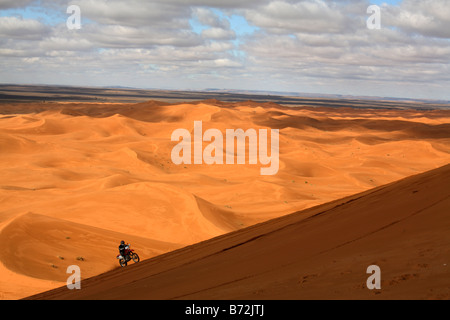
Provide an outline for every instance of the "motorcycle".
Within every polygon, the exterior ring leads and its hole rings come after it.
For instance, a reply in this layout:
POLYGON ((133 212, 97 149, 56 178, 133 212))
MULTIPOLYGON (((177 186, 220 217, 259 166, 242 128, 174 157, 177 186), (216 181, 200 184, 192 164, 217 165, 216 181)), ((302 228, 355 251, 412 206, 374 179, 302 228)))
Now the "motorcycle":
POLYGON ((119 259, 119 263, 121 267, 125 267, 130 260, 132 260, 136 263, 140 261, 140 259, 137 253, 134 252, 134 249, 131 249, 129 244, 125 246, 124 255, 123 257, 121 254, 117 255, 117 259, 119 259))

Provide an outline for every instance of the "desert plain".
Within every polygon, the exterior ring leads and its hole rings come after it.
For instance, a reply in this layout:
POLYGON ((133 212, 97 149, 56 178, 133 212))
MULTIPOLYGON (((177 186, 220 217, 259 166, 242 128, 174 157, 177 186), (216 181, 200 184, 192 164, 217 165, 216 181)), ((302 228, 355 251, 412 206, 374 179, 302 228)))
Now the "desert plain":
MULTIPOLYGON (((203 100, 170 102, 153 100, 135 103, 89 102, 3 102, 0 108, 0 299, 21 299, 66 285, 68 265, 80 265, 82 279, 108 280, 108 274, 130 273, 136 269, 135 278, 155 276, 151 296, 143 287, 120 291, 129 294, 121 297, 110 282, 106 295, 95 295, 106 290, 81 291, 79 298, 265 298, 342 298, 337 286, 344 283, 343 279, 356 270, 358 251, 345 251, 346 247, 357 246, 358 240, 371 224, 384 232, 377 248, 368 241, 363 245, 376 253, 360 264, 362 272, 345 290, 350 298, 385 297, 450 298, 450 238, 443 236, 449 225, 449 213, 450 113, 449 109, 403 108, 364 107, 288 106, 272 102, 203 100), (181 128, 193 131, 195 121, 202 121, 204 130, 214 128, 224 132, 228 129, 279 129, 279 171, 274 175, 260 175, 261 164, 174 164, 170 153, 177 143, 171 140, 172 131, 181 128), (391 272, 392 278, 382 284, 400 288, 396 293, 376 295, 364 288, 368 263, 386 264, 391 260, 399 270, 391 272), (128 241, 141 257, 141 262, 121 269, 116 258, 120 240, 128 241), (337 233, 347 239, 336 238, 336 249, 329 260, 317 258, 331 245, 337 233), (226 278, 218 266, 222 266, 239 279, 242 292, 233 287, 234 280, 226 278), (423 220, 413 223, 408 214, 417 219, 414 209, 424 205, 423 212, 432 212, 423 220), (306 264, 295 268, 284 260, 297 254, 306 264), (338 214, 342 203, 352 203, 359 199, 349 214, 338 214), (259 238, 266 235, 261 243, 254 241, 247 247, 232 242, 259 238), (211 272, 212 283, 198 281, 198 276, 211 272), (426 268, 433 270, 434 282, 424 281, 426 268), (420 262, 411 261, 405 252, 415 252, 420 262), (167 285, 168 278, 180 280, 181 286, 167 285), (400 228, 396 222, 406 220, 413 226, 400 228), (319 268, 336 262, 335 269, 324 271, 319 268), (426 248, 439 248, 439 254, 433 255, 426 248), (336 214, 319 214, 335 207, 336 214), (419 226, 428 227, 426 233, 415 230, 419 226), (283 290, 284 282, 296 285, 283 290), (315 281, 311 291, 302 290, 315 281), (435 211, 428 208, 436 203, 440 203, 435 211), (212 248, 224 253, 216 257, 212 248), (295 242, 295 235, 305 237, 295 242), (427 285, 438 288, 433 293, 427 285), (411 292, 423 292, 417 297, 411 292)), ((114 281, 116 288, 125 284, 120 281, 114 281)))

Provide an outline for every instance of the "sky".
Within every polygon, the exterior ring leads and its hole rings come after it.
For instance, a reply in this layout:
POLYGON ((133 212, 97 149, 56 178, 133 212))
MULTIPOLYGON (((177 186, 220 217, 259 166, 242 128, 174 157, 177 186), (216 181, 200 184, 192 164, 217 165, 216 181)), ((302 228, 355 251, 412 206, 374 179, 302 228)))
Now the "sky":
POLYGON ((320 0, 159 0, 155 1, 135 0, 84 0, 72 1, 50 0, 0 0, 0 83, 73 85, 78 86, 117 86, 179 90, 228 89, 408 98, 450 100, 450 0, 344 0, 340 1, 320 0), (367 11, 372 4, 380 7, 380 29, 368 28, 367 21, 374 11, 367 11), (69 29, 66 22, 73 22, 72 12, 66 13, 70 4, 80 7, 80 29, 69 29))

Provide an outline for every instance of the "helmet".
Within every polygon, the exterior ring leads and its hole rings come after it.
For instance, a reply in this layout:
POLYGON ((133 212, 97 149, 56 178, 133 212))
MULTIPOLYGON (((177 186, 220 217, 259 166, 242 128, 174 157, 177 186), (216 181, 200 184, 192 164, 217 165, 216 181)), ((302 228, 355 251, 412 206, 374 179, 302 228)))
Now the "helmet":
POLYGON ((122 239, 121 244, 125 244, 124 239, 123 241, 122 239))

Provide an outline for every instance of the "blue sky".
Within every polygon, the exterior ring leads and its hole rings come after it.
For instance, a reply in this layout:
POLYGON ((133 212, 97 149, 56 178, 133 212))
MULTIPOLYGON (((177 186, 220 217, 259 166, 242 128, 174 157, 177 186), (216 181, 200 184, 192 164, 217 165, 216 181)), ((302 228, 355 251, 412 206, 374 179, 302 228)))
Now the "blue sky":
MULTIPOLYGON (((4 10, 0 10, 0 17, 14 16, 23 18, 24 19, 34 19, 49 25, 55 25, 61 23, 65 23, 68 15, 64 10, 64 6, 58 9, 50 7, 46 8, 34 5, 23 8, 15 8, 4 10)), ((215 8, 211 8, 212 11, 222 19, 227 19, 231 24, 232 29, 236 31, 237 35, 245 35, 253 32, 259 28, 250 25, 244 17, 237 14, 233 14, 229 16, 225 15, 220 9, 215 8)), ((189 20, 194 31, 198 33, 208 28, 200 23, 194 18, 189 20)), ((84 18, 85 23, 90 21, 84 18)))
POLYGON ((381 5, 384 3, 386 3, 392 5, 397 5, 403 1, 401 0, 370 0, 371 5, 372 4, 381 5))
MULTIPOLYGON (((61 23, 65 23, 68 15, 63 9, 65 7, 42 7, 38 1, 35 1, 32 5, 22 8, 15 8, 4 10, 0 10, 0 17, 13 16, 21 17, 24 19, 34 19, 42 22, 48 25, 56 25, 61 23)), ((226 19, 230 22, 232 30, 234 30, 238 36, 242 36, 250 34, 259 29, 257 26, 250 25, 243 15, 234 14, 227 16, 219 8, 212 8, 212 11, 222 19, 226 19)), ((209 27, 200 23, 194 18, 189 20, 194 32, 199 33, 209 27)), ((376 4, 381 6, 384 2, 391 5, 397 5, 403 0, 370 0, 370 4, 376 4)), ((89 23, 91 21, 83 17, 83 23, 89 23)))
POLYGON ((82 29, 75 31, 66 28, 68 2, 61 0, 49 1, 5 0, 0 7, 0 83, 38 83, 103 86, 114 85, 145 88, 201 90, 207 88, 301 92, 450 99, 450 21, 450 12, 447 0, 432 0, 426 3, 418 0, 389 1, 375 0, 345 1, 303 0, 293 1, 257 0, 220 2, 213 0, 193 0, 191 5, 183 0, 160 1, 78 0, 81 11, 82 29), (369 4, 383 5, 381 30, 368 30, 366 23, 368 16, 366 11, 369 4))
MULTIPOLYGON (((56 8, 44 8, 38 5, 32 5, 24 8, 15 8, 3 10, 0 10, 0 16, 4 17, 7 16, 17 16, 26 19, 35 19, 50 25, 54 25, 60 23, 64 23, 67 18, 67 14, 62 10, 56 10, 56 8)), ((240 34, 250 33, 259 28, 249 25, 244 16, 234 14, 229 17, 224 14, 220 9, 214 8, 211 10, 222 18, 228 19, 232 25, 233 30, 234 30, 240 34)), ((397 5, 402 0, 390 0, 386 1, 380 0, 371 0, 370 3, 379 5, 386 3, 393 5, 397 5)), ((194 19, 189 20, 193 27, 194 31, 199 33, 207 27, 203 26, 194 19)))
POLYGON ((37 6, 31 6, 23 8, 16 8, 4 10, 0 10, 0 16, 14 16, 21 17, 24 19, 34 19, 42 22, 46 24, 53 25, 59 23, 63 23, 67 18, 66 13, 60 10, 58 11, 51 8, 45 9, 41 7, 37 6))

